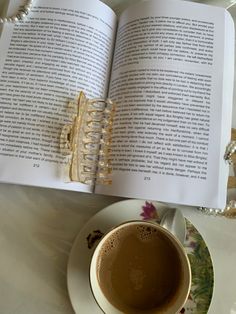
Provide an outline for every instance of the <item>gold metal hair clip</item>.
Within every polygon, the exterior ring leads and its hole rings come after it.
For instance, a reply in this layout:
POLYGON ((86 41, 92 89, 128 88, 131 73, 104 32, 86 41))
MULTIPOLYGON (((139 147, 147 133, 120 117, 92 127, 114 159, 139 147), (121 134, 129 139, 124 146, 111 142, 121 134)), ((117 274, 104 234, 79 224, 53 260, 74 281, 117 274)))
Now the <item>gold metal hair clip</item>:
POLYGON ((68 176, 70 181, 75 181, 92 185, 96 182, 102 184, 111 184, 111 153, 112 129, 115 111, 115 104, 109 99, 87 99, 84 93, 81 91, 76 102, 70 102, 68 106, 72 122, 69 124, 63 127, 60 138, 60 148, 62 153, 69 156, 69 163, 67 166, 68 176))

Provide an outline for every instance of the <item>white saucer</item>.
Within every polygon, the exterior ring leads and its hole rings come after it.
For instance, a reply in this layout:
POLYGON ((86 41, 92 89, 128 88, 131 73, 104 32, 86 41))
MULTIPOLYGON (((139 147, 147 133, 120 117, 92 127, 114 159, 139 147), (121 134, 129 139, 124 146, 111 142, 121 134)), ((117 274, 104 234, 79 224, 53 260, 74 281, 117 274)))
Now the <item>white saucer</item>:
MULTIPOLYGON (((70 255, 68 264, 67 279, 68 289, 71 302, 74 310, 76 314, 101 314, 103 313, 94 299, 90 288, 89 279, 89 269, 91 257, 94 249, 99 241, 100 237, 110 229, 115 226, 125 221, 131 220, 144 219, 157 221, 169 207, 162 203, 154 202, 150 203, 146 206, 145 201, 139 200, 126 200, 111 205, 102 210, 90 219, 80 232, 77 237, 73 245, 70 255)), ((193 278, 193 283, 190 296, 184 308, 182 313, 187 314, 198 314, 198 306, 204 310, 200 313, 207 313, 211 300, 213 289, 213 272, 212 263, 209 252, 204 241, 199 233, 191 223, 187 220, 187 235, 185 247, 189 257, 191 265, 193 278)))

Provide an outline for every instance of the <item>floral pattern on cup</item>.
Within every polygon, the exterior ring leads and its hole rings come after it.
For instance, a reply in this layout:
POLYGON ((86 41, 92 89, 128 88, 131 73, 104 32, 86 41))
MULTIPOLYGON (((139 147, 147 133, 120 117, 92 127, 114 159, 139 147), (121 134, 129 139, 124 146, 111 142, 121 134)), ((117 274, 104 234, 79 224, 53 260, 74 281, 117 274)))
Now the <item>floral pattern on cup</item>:
MULTIPOLYGON (((204 240, 196 228, 186 219, 187 232, 186 239, 184 245, 190 261, 192 274, 192 285, 189 297, 184 307, 180 312, 186 314, 206 314, 210 305, 213 292, 214 276, 212 261, 210 255, 209 251, 204 240)), ((160 216, 156 207, 150 202, 146 202, 142 207, 142 211, 140 214, 143 220, 152 220, 150 221, 160 222, 160 216)))

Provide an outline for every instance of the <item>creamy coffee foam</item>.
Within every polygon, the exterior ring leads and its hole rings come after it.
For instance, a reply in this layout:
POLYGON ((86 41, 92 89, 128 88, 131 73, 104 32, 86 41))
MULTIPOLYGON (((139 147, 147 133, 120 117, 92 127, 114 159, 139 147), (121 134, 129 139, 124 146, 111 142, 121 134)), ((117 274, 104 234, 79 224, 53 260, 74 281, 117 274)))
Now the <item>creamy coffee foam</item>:
MULTIPOLYGON (((100 254, 108 254, 113 250, 117 248, 117 245, 119 245, 119 241, 120 241, 122 236, 124 236, 124 231, 126 234, 125 226, 123 229, 119 229, 109 237, 106 242, 101 249, 100 254)), ((136 225, 138 226, 133 226, 133 231, 136 231, 136 236, 142 241, 148 241, 150 240, 157 234, 158 230, 154 228, 152 228, 142 225, 136 225)))
POLYGON ((149 313, 155 313, 154 310, 159 310, 167 308, 169 303, 174 301, 177 293, 181 285, 182 271, 181 265, 178 253, 176 249, 169 239, 154 227, 150 227, 139 224, 138 225, 126 226, 122 227, 113 233, 106 241, 101 248, 97 261, 97 273, 99 284, 106 298, 112 304, 118 309, 128 314, 149 313))

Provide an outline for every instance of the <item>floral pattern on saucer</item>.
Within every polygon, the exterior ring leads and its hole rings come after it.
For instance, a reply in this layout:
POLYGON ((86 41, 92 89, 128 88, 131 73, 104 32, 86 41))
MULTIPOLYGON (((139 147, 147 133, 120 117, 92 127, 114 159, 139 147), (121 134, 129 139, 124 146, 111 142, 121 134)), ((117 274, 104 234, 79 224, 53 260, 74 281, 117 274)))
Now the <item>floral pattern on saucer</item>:
MULTIPOLYGON (((89 267, 94 250, 100 239, 103 235, 116 226, 127 221, 134 220, 151 220, 159 223, 161 218, 166 211, 171 208, 168 204, 157 202, 144 202, 141 200, 125 200, 112 204, 100 211, 89 220, 80 231, 75 240, 71 250, 68 262, 67 281, 69 295, 74 312, 78 314, 85 313, 101 314, 103 313, 97 304, 91 290, 89 278, 89 267)), ((180 313, 189 314, 206 314, 210 304, 213 290, 213 271, 211 257, 204 241, 195 227, 187 220, 187 236, 185 244, 185 248, 190 260, 192 271, 193 285, 188 300, 180 313)))
MULTIPOLYGON (((184 307, 180 312, 186 314, 206 314, 210 305, 211 300, 213 292, 214 277, 212 261, 210 255, 209 251, 204 240, 196 228, 186 219, 187 233, 185 242, 184 246, 188 255, 191 266, 192 276, 192 285, 189 297, 184 307)), ((143 220, 149 220, 157 222, 161 221, 160 220, 160 214, 157 208, 151 203, 147 202, 142 206, 142 211, 140 215, 143 220)))

